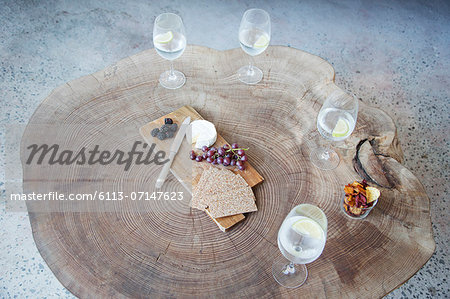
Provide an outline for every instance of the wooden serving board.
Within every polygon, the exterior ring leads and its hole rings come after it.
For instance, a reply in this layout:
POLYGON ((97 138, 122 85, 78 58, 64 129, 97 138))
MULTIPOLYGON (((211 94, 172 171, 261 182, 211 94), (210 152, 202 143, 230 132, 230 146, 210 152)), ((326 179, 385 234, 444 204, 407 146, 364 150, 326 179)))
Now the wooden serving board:
MULTIPOLYGON (((35 212, 34 208, 41 205, 40 201, 27 202, 33 237, 43 258, 62 284, 79 298, 191 298, 379 298, 396 288, 417 272, 430 258, 435 248, 431 224, 429 199, 419 179, 401 164, 403 155, 397 140, 395 123, 386 113, 361 101, 355 131, 336 149, 342 160, 336 169, 325 171, 315 168, 309 160, 310 149, 317 147, 321 138, 316 128, 317 115, 326 97, 340 88, 334 84, 335 73, 331 65, 319 57, 290 47, 271 46, 255 58, 255 63, 264 73, 263 81, 253 86, 240 83, 235 72, 248 62, 248 57, 240 48, 224 51, 188 45, 182 56, 173 62, 187 77, 186 85, 176 90, 169 90, 159 86, 158 77, 169 65, 152 49, 129 57, 102 71, 67 83, 53 91, 35 111, 22 137, 23 191, 86 193, 101 189, 121 191, 148 190, 162 166, 132 164, 127 172, 122 165, 109 165, 108 169, 101 165, 51 165, 46 168, 27 165, 28 146, 36 134, 36 124, 75 125, 63 128, 60 136, 64 137, 69 149, 105 144, 109 150, 143 141, 138 131, 141 126, 185 105, 193 106, 205 119, 212 120, 224 139, 248 146, 250 162, 264 178, 264 183, 253 187, 259 212, 247 214, 245 221, 223 234, 204 212, 189 208, 185 200, 162 212, 147 202, 134 212, 127 209, 127 201, 113 203, 114 211, 102 211, 100 201, 91 202, 88 214, 70 210, 35 212), (324 211, 328 220, 327 241, 322 255, 308 266, 307 282, 298 289, 283 288, 272 277, 272 262, 281 255, 277 245, 277 233, 284 218, 293 207, 302 203, 313 203, 324 211), (348 219, 339 206, 345 184, 363 178, 358 173, 381 185, 381 196, 376 206, 365 220, 348 219), (112 135, 119 129, 126 129, 128 134, 112 135), (80 183, 74 186, 76 177, 80 183)), ((168 183, 184 192, 184 187, 170 175, 168 183)))
MULTIPOLYGON (((197 184, 200 178, 204 168, 210 165, 204 161, 200 163, 191 161, 188 156, 192 148, 185 138, 171 166, 171 173, 183 184, 190 194, 197 184)), ((184 106, 176 110, 153 121, 148 123, 140 128, 140 134, 148 144, 156 143, 158 148, 168 153, 173 139, 160 140, 151 136, 151 131, 155 128, 161 127, 164 123, 164 118, 172 118, 176 124, 180 125, 186 117, 191 116, 191 121, 203 119, 201 115, 191 106, 184 106)), ((247 162, 245 171, 238 170, 237 167, 227 167, 225 168, 241 175, 246 181, 249 186, 253 187, 263 181, 263 178, 249 162, 247 162)), ((208 210, 204 211, 212 218, 222 231, 225 231, 232 226, 245 218, 244 214, 240 214, 224 217, 214 218, 209 214, 208 210)), ((216 143, 212 146, 219 147, 229 143, 218 133, 216 143)), ((223 166, 216 165, 211 167, 223 168, 223 166)))

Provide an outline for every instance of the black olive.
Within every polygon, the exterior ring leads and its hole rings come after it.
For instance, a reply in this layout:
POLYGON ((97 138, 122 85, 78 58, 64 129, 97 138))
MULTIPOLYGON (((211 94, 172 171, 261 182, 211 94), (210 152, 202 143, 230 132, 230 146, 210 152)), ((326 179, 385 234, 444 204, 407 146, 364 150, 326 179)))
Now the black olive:
POLYGON ((167 136, 165 132, 160 132, 157 134, 157 138, 161 140, 162 140, 166 139, 166 135, 167 136))
POLYGON ((164 124, 160 129, 161 132, 168 132, 170 128, 171 125, 168 124, 164 124))
POLYGON ((173 132, 175 132, 177 130, 178 126, 176 123, 171 125, 170 126, 169 130, 173 132))
POLYGON ((160 130, 158 129, 160 128, 156 128, 151 131, 151 136, 156 137, 160 130))

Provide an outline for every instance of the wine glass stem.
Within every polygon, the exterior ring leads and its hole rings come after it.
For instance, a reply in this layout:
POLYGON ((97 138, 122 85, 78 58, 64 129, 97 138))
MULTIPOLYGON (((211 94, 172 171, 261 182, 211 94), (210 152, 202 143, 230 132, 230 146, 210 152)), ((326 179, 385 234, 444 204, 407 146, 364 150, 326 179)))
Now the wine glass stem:
POLYGON ((253 65, 252 60, 252 58, 250 58, 249 63, 247 74, 250 76, 252 76, 254 73, 253 65))
POLYGON ((171 79, 171 80, 175 79, 175 76, 173 64, 173 60, 170 60, 170 72, 169 79, 171 79))
POLYGON ((292 262, 289 263, 291 264, 288 264, 283 272, 285 275, 286 273, 286 275, 295 273, 295 264, 292 262))
POLYGON ((330 150, 330 146, 327 146, 322 153, 321 157, 323 158, 321 159, 328 160, 329 160, 330 156, 329 152, 330 150))

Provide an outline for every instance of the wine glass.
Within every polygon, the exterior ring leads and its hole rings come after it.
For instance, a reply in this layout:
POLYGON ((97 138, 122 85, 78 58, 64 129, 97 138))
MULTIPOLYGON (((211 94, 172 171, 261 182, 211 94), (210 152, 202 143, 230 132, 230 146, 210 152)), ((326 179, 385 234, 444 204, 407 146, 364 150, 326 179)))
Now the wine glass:
POLYGON ((179 88, 185 84, 186 80, 185 76, 182 72, 174 70, 173 65, 173 61, 182 55, 186 47, 185 29, 181 17, 172 13, 162 13, 155 19, 153 31, 153 41, 156 51, 161 57, 170 61, 170 70, 162 73, 160 76, 159 81, 162 86, 168 89, 175 89, 179 88))
MULTIPOLYGON (((317 128, 321 135, 325 138, 332 141, 341 141, 347 138, 353 131, 356 125, 358 110, 358 100, 355 95, 350 95, 342 91, 335 91, 327 97, 317 117, 317 128)), ((326 147, 319 147, 313 150, 310 154, 310 161, 317 167, 324 170, 330 170, 336 168, 340 161, 339 155, 328 146, 326 147)))
POLYGON ((310 263, 317 259, 322 253, 325 246, 327 234, 327 218, 323 211, 319 208, 310 204, 300 204, 292 209, 283 222, 278 233, 278 246, 283 256, 278 257, 274 262, 272 266, 272 273, 275 280, 284 287, 291 288, 295 288, 300 286, 306 281, 308 273, 305 263, 310 263))
MULTIPOLYGON (((239 31, 239 39, 241 47, 246 53, 253 57, 262 53, 269 45, 271 33, 271 28, 270 17, 268 13, 261 9, 249 9, 244 14, 241 21, 239 31)), ((261 70, 252 64, 252 58, 251 58, 248 66, 244 66, 239 69, 237 73, 240 81, 247 84, 255 84, 261 81, 263 74, 261 70)))

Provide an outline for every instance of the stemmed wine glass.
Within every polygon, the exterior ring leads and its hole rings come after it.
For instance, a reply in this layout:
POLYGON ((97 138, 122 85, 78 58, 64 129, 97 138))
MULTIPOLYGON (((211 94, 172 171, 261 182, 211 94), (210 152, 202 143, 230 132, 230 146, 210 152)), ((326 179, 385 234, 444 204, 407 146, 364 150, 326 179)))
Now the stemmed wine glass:
POLYGON ((182 55, 186 47, 185 29, 181 17, 172 13, 162 13, 155 19, 153 31, 153 43, 158 54, 165 59, 170 60, 170 70, 162 73, 160 76, 159 81, 162 86, 169 89, 175 89, 179 88, 185 84, 186 78, 182 72, 174 70, 173 65, 173 61, 182 55))
MULTIPOLYGON (((244 14, 241 21, 239 31, 239 39, 241 47, 245 52, 253 57, 262 53, 269 45, 271 33, 271 25, 269 13, 261 9, 249 9, 244 14)), ((247 84, 255 84, 261 81, 263 74, 261 70, 252 64, 252 58, 251 58, 248 66, 244 66, 239 69, 237 74, 240 81, 247 84)))
MULTIPOLYGON (((332 141, 340 141, 346 139, 353 131, 356 125, 358 110, 358 100, 355 95, 348 94, 343 91, 335 91, 327 97, 317 117, 317 128, 321 135, 325 138, 332 141)), ((326 147, 319 147, 313 150, 310 154, 310 161, 317 167, 324 170, 330 170, 336 168, 340 161, 339 155, 328 146, 326 147)))
POLYGON ((274 262, 272 266, 272 273, 275 280, 284 287, 291 288, 295 288, 300 286, 306 281, 308 273, 305 263, 310 263, 317 259, 322 253, 325 246, 327 235, 327 218, 323 211, 319 208, 310 204, 300 204, 292 209, 283 222, 278 233, 278 246, 283 256, 278 257, 274 262))

